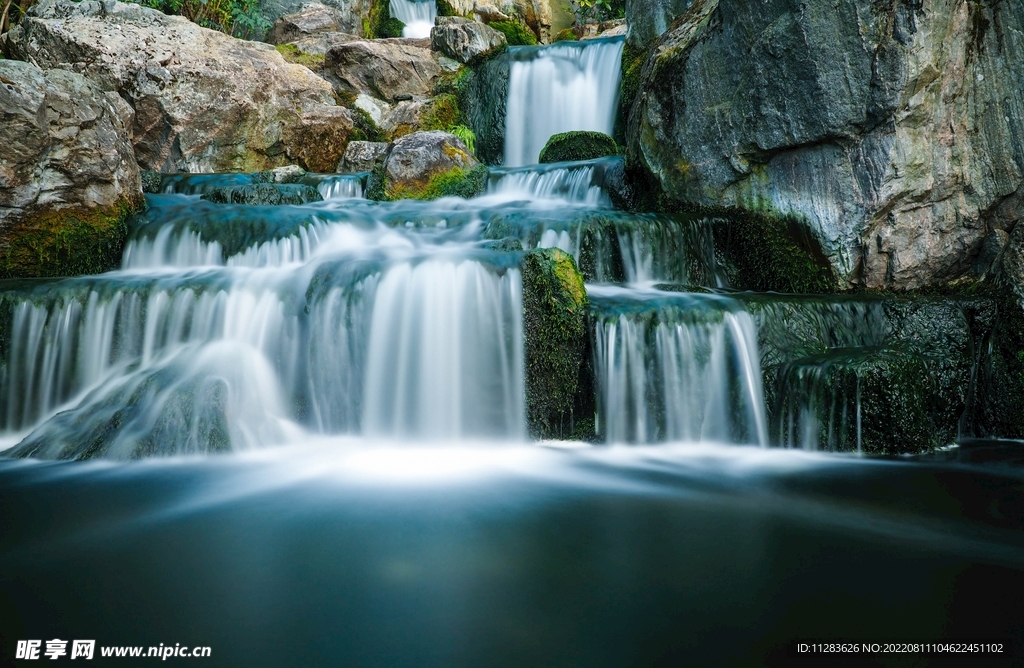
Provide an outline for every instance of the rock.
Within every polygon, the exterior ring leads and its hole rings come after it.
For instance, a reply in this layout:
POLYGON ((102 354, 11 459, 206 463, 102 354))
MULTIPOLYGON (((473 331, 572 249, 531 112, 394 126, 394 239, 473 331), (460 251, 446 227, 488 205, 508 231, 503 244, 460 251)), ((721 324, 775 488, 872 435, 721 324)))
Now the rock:
MULTIPOLYGON (((327 52, 335 46, 359 40, 359 36, 341 32, 329 32, 308 36, 289 43, 283 46, 294 48, 295 53, 308 57, 325 57, 327 52)), ((323 59, 321 58, 321 68, 323 59)))
POLYGON ((602 133, 589 131, 573 131, 555 135, 550 138, 541 152, 539 162, 543 164, 570 161, 590 160, 602 157, 617 155, 618 147, 612 138, 602 133))
POLYGON ((484 24, 457 17, 439 17, 431 33, 431 40, 433 48, 462 63, 475 64, 493 55, 506 46, 507 41, 504 35, 484 24))
POLYGON ((145 194, 158 194, 162 192, 162 175, 158 172, 147 170, 140 173, 142 189, 145 194))
POLYGON ((583 277, 578 270, 572 256, 558 249, 536 249, 523 256, 522 267, 526 378, 527 420, 530 434, 537 439, 568 438, 576 431, 574 422, 594 415, 573 415, 587 352, 587 297, 583 277))
POLYGON ((427 100, 400 103, 386 115, 380 124, 380 128, 392 139, 397 139, 410 133, 420 131, 441 130, 448 131, 460 122, 461 115, 456 97, 451 94, 443 94, 427 100))
MULTIPOLYGON (((362 35, 363 19, 369 10, 371 0, 319 0, 313 4, 305 0, 260 0, 260 8, 265 19, 274 24, 271 34, 282 20, 290 22, 292 16, 308 14, 307 9, 310 5, 318 5, 331 11, 331 18, 338 27, 333 30, 358 35, 362 35)), ((311 16, 309 19, 300 19, 296 24, 311 26, 316 24, 311 16)), ((295 40, 284 40, 270 43, 282 43, 295 40)), ((268 33, 268 42, 270 37, 268 33)))
POLYGON ((486 178, 486 168, 478 163, 466 146, 458 137, 443 131, 414 132, 397 140, 390 146, 381 168, 381 191, 375 199, 395 200, 400 199, 434 199, 446 196, 472 197, 483 191, 486 178))
POLYGON ((293 184, 298 183, 307 175, 307 171, 296 165, 290 165, 254 174, 252 179, 256 183, 281 184, 293 184))
POLYGON ((144 205, 140 175, 130 144, 131 109, 115 94, 102 91, 79 74, 55 69, 44 71, 28 63, 0 59, 0 191, 0 277, 57 276, 104 272, 118 265, 127 233, 126 218, 144 205))
POLYGON ((455 15, 473 17, 484 23, 513 22, 524 24, 544 43, 549 42, 552 35, 571 26, 575 19, 571 3, 566 0, 449 0, 448 4, 455 15))
POLYGON ((531 46, 539 43, 536 33, 528 26, 524 23, 518 20, 511 20, 509 21, 496 21, 489 24, 491 28, 498 31, 504 35, 509 46, 531 46))
POLYGON ((350 142, 342 161, 338 164, 337 172, 344 173, 370 172, 377 166, 378 162, 382 161, 388 149, 389 144, 381 142, 354 141, 350 142))
POLYGON ((338 163, 353 126, 347 111, 337 106, 331 86, 304 67, 289 64, 269 45, 235 39, 200 27, 190 21, 133 4, 43 0, 9 34, 10 49, 19 59, 36 61, 41 66, 76 70, 103 90, 120 93, 136 111, 131 135, 139 165, 160 172, 254 171, 296 162, 313 171, 329 171, 338 163))
POLYGON ((364 94, 391 103, 398 95, 427 96, 432 92, 435 82, 442 72, 436 53, 430 50, 428 42, 412 40, 359 40, 332 47, 327 53, 324 74, 339 94, 354 96, 364 94))
POLYGON ((626 19, 629 27, 627 41, 629 46, 639 49, 647 48, 660 36, 665 33, 677 18, 683 15, 694 0, 626 0, 626 19))
POLYGON ((290 205, 300 205, 324 200, 322 196, 316 188, 307 185, 262 183, 254 185, 238 186, 227 186, 212 188, 202 195, 201 199, 220 204, 267 205, 271 206, 290 205))
POLYGON ((834 266, 842 286, 903 289, 948 283, 970 274, 989 230, 1003 228, 1024 213, 1024 134, 1014 130, 1024 122, 1024 7, 1018 4, 966 3, 950 0, 880 5, 869 0, 844 0, 822 7, 793 0, 709 0, 695 4, 655 45, 646 63, 627 127, 629 161, 647 170, 668 196, 678 201, 715 206, 734 206, 802 220, 834 266))
POLYGON ((299 40, 324 33, 344 33, 345 20, 343 14, 338 10, 316 2, 312 2, 303 5, 298 12, 283 16, 275 22, 265 39, 268 43, 276 45, 295 42, 299 40))

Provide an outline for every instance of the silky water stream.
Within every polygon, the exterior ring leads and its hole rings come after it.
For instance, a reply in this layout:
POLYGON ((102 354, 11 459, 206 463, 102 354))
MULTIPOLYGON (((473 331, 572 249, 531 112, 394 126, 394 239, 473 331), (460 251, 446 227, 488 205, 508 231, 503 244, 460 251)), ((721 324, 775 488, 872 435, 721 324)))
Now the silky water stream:
MULTIPOLYGON (((508 167, 492 170, 487 194, 472 200, 378 203, 362 199, 365 175, 335 175, 318 181, 324 202, 280 208, 214 204, 198 199, 207 188, 246 181, 244 175, 169 176, 133 228, 120 270, 96 276, 0 285, 0 430, 5 457, 0 462, 0 631, 5 662, 21 639, 96 639, 98 646, 210 646, 210 666, 791 665, 798 640, 844 639, 867 642, 990 638, 1012 651, 1024 632, 1024 450, 1014 443, 977 441, 917 458, 869 458, 820 450, 853 450, 855 409, 816 410, 850 399, 814 389, 817 348, 779 361, 793 311, 821 329, 822 350, 851 355, 887 345, 876 304, 735 292, 714 253, 712 220, 613 211, 603 180, 618 159, 530 167, 539 147, 511 130, 508 167), (587 277, 597 442, 531 442, 526 428, 521 253, 494 249, 495 228, 531 247, 558 247, 573 255, 587 277)), ((598 71, 620 41, 521 54, 524 63, 554 58, 560 86, 579 72, 598 71)), ((575 120, 543 127, 530 113, 558 116, 557 106, 519 106, 525 93, 509 101, 509 128, 573 129, 575 120)), ((935 656, 879 657, 877 665, 930 665, 935 656)), ((1009 652, 985 665, 1015 665, 1009 652)))

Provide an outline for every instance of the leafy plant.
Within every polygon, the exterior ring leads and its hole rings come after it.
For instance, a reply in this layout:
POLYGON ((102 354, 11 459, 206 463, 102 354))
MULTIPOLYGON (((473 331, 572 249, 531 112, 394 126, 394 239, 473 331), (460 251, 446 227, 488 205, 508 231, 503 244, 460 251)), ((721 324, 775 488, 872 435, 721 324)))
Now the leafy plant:
POLYGON ((0 10, 0 34, 7 32, 15 22, 20 19, 35 2, 35 0, 0 0, 1 9, 0 10))
POLYGON ((598 22, 615 19, 625 18, 625 0, 571 0, 578 23, 598 22))
POLYGON ((456 125, 450 129, 450 133, 462 140, 472 154, 476 154, 475 146, 476 136, 472 129, 464 125, 456 125))
POLYGON ((199 25, 244 39, 259 39, 272 25, 263 15, 259 6, 259 0, 138 0, 138 4, 158 10, 166 14, 182 16, 199 25))

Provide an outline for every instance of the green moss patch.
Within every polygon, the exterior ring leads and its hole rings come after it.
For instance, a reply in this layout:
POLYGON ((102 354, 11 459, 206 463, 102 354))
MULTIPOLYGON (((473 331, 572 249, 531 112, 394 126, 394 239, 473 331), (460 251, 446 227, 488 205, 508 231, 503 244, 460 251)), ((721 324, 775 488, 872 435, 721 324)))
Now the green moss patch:
POLYGON ((274 47, 284 58, 287 62, 304 66, 311 70, 318 73, 322 72, 325 61, 325 55, 321 54, 311 54, 301 51, 298 47, 293 44, 279 44, 274 47))
POLYGON ((618 147, 612 138, 602 133, 590 131, 574 131, 554 135, 550 138, 541 152, 539 160, 541 164, 570 161, 589 160, 607 156, 615 156, 618 152, 618 147))
POLYGON ((560 31, 552 38, 552 43, 567 41, 579 41, 580 38, 577 32, 574 28, 567 28, 560 31))
POLYGON ((102 273, 118 267, 128 231, 127 218, 144 207, 143 200, 124 198, 114 206, 43 211, 31 214, 23 221, 9 226, 0 239, 0 278, 55 277, 102 273))
POLYGON ((592 414, 577 414, 580 390, 587 385, 584 375, 588 346, 586 312, 588 302, 582 274, 578 270, 572 257, 559 249, 538 249, 525 254, 522 265, 526 371, 527 417, 531 435, 538 439, 575 437, 584 439, 587 435, 586 418, 591 420, 589 432, 593 433, 592 414))
POLYGON ((505 35, 509 46, 531 46, 539 44, 537 36, 526 24, 515 20, 508 21, 499 21, 488 23, 489 26, 505 35))
MULTIPOLYGON (((433 175, 426 183, 404 185, 392 188, 385 185, 381 188, 371 188, 368 194, 369 198, 390 201, 405 199, 433 200, 445 197, 460 197, 468 199, 479 195, 485 190, 488 170, 485 166, 481 165, 469 170, 454 168, 446 172, 433 175)), ((384 182, 383 164, 372 179, 375 184, 384 182)))
POLYGON ((390 15, 390 0, 373 0, 366 16, 363 20, 363 36, 369 39, 390 38, 401 38, 405 24, 390 15))

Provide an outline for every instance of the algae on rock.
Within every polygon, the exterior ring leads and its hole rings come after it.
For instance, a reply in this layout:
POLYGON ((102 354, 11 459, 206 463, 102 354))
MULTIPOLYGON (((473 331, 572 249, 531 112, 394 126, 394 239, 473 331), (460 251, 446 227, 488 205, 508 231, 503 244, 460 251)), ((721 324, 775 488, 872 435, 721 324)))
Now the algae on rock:
POLYGON ((618 154, 618 148, 614 140, 609 136, 599 132, 589 131, 572 131, 554 135, 550 137, 540 154, 539 160, 541 164, 560 162, 590 160, 618 154))
POLYGON ((558 249, 538 249, 525 254, 522 264, 528 431, 537 439, 566 438, 579 434, 578 423, 585 424, 589 418, 592 429, 593 414, 587 415, 577 411, 580 391, 588 384, 583 376, 589 365, 586 309, 588 301, 583 278, 570 255, 558 249))

